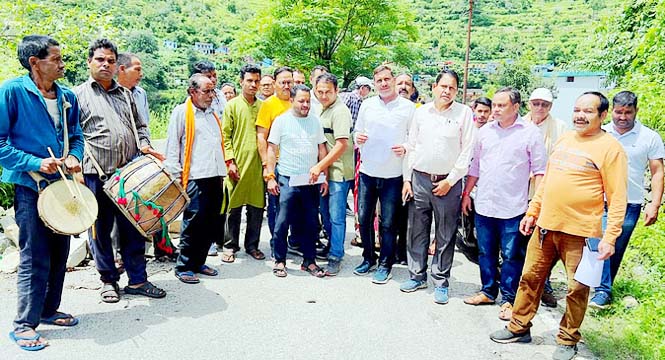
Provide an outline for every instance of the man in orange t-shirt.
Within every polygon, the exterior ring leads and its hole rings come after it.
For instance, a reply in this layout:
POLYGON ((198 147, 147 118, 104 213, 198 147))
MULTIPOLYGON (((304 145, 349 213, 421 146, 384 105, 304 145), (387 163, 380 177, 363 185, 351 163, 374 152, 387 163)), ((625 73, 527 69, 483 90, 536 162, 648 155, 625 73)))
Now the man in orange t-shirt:
POLYGON ((607 115, 609 100, 599 92, 586 92, 577 99, 573 111, 573 124, 576 131, 564 134, 556 144, 548 162, 545 175, 520 225, 520 231, 526 235, 533 233, 528 246, 524 268, 513 308, 512 320, 507 327, 491 334, 489 338, 498 343, 531 342, 530 327, 539 305, 546 278, 554 262, 561 258, 566 270, 568 279, 568 292, 566 298, 566 308, 557 336, 558 346, 554 354, 553 359, 570 359, 575 356, 581 335, 579 329, 584 318, 590 287, 575 280, 574 276, 581 259, 586 238, 603 238, 598 247, 598 260, 608 259, 614 252, 616 238, 620 235, 627 204, 627 158, 622 146, 616 139, 602 130, 601 125, 607 115), (607 227, 603 235, 601 228, 605 198, 607 203, 607 227))

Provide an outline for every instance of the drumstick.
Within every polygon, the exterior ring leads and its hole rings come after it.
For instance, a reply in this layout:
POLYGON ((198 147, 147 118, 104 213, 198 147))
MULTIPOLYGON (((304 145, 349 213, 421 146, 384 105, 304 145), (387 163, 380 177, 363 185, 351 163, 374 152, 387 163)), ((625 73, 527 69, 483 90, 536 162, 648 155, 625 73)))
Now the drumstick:
POLYGON ((95 217, 87 202, 85 201, 82 193, 80 187, 80 185, 75 177, 76 176, 72 176, 72 180, 74 184, 74 187, 80 197, 79 198, 80 201, 84 206, 90 217, 93 218, 95 217))
MULTIPOLYGON (((57 168, 59 173, 64 181, 71 195, 75 200, 77 197, 72 189, 70 184, 69 184, 65 175, 62 169, 58 166, 57 168)), ((49 153, 53 159, 57 159, 52 151, 51 147, 47 147, 49 153)))
MULTIPOLYGON (((92 211, 84 200, 83 195, 79 187, 78 188, 77 180, 73 178, 72 181, 74 183, 74 187, 79 196, 78 198, 74 193, 71 188, 67 178, 66 178, 64 173, 60 167, 57 168, 71 194, 74 199, 78 199, 84 206, 90 217, 94 217, 92 211)), ((53 153, 51 148, 47 147, 49 154, 55 159, 54 153, 53 153)))

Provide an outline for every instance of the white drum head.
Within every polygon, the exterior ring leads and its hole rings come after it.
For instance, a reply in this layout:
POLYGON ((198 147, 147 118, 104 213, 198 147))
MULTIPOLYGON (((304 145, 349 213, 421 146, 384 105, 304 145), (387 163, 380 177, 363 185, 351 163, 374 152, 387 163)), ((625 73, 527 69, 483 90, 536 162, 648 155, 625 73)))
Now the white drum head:
POLYGON ((85 231, 93 225, 97 217, 98 211, 98 205, 94 195, 91 190, 84 185, 79 183, 75 184, 72 180, 66 180, 76 197, 72 196, 64 180, 60 180, 48 185, 40 194, 37 205, 39 214, 44 223, 56 233, 68 235, 76 235, 85 231), (81 195, 77 192, 80 191, 81 195))

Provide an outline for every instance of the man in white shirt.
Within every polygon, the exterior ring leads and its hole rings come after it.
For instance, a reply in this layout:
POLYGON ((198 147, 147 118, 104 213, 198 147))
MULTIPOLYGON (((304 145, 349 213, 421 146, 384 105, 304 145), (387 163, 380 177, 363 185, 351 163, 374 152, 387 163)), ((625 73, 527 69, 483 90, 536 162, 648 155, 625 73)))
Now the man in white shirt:
MULTIPOLYGON (((610 258, 604 261, 603 272, 600 286, 595 288, 595 293, 588 306, 603 309, 607 308, 611 302, 611 290, 632 233, 639 219, 644 197, 644 174, 647 166, 651 173, 651 202, 645 206, 644 225, 649 226, 656 223, 663 193, 663 158, 665 154, 663 142, 659 134, 640 123, 636 118, 638 110, 636 95, 629 91, 623 91, 616 94, 613 99, 612 116, 612 122, 603 126, 603 130, 615 137, 623 146, 628 159, 628 178, 627 207, 620 236, 616 239, 615 252, 610 258)), ((606 224, 607 210, 603 216, 603 224, 606 224)))
POLYGON ((402 193, 403 199, 414 198, 409 207, 409 221, 410 231, 407 243, 407 255, 410 279, 401 285, 400 290, 404 292, 411 292, 427 287, 428 248, 430 241, 430 232, 433 214, 436 228, 436 249, 432 262, 431 275, 435 286, 434 297, 436 303, 444 304, 448 302, 448 281, 453 260, 457 224, 460 214, 460 200, 462 192, 462 179, 466 174, 470 161, 475 131, 472 110, 467 106, 454 101, 458 88, 458 76, 453 70, 444 70, 438 75, 432 88, 434 97, 434 101, 423 106, 416 110, 409 130, 407 163, 402 193))
POLYGON ((221 120, 212 106, 215 95, 215 89, 212 81, 203 74, 194 74, 189 80, 188 97, 185 103, 177 106, 173 111, 169 125, 164 165, 169 172, 181 182, 191 200, 183 214, 180 242, 180 251, 175 268, 175 276, 183 282, 190 284, 199 283, 197 272, 210 277, 218 275, 218 271, 205 265, 208 249, 215 240, 220 241, 214 236, 219 236, 219 232, 210 231, 225 223, 225 215, 221 214, 223 191, 223 180, 227 173, 222 146, 221 120))
POLYGON ((354 130, 355 143, 359 145, 361 157, 358 198, 360 231, 363 245, 363 262, 353 270, 355 275, 367 275, 376 265, 377 259, 374 250, 374 240, 372 235, 375 207, 379 199, 382 217, 380 227, 381 248, 379 259, 379 266, 372 281, 377 284, 386 284, 390 279, 392 266, 395 259, 395 247, 397 231, 396 211, 401 199, 402 178, 408 130, 415 108, 413 103, 397 94, 395 87, 395 79, 392 69, 384 64, 374 70, 374 85, 379 95, 363 101, 354 130))

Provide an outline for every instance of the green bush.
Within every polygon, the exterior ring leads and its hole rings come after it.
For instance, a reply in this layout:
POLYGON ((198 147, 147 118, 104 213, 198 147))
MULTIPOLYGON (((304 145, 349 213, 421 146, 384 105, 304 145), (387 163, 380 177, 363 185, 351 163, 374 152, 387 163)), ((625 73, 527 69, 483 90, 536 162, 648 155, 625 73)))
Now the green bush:
POLYGON ((640 223, 633 234, 613 289, 614 302, 609 309, 589 312, 583 328, 586 342, 594 353, 604 359, 665 359, 665 283, 663 279, 665 275, 665 219, 662 219, 653 226, 645 227, 640 223), (628 310, 620 300, 629 295, 634 297, 640 304, 634 308, 628 310))
MULTIPOLYGON (((14 196, 14 188, 13 184, 5 183, 0 181, 0 206, 5 209, 9 208, 13 206, 14 196)), ((0 176, 2 173, 2 169, 0 166, 0 176)))

